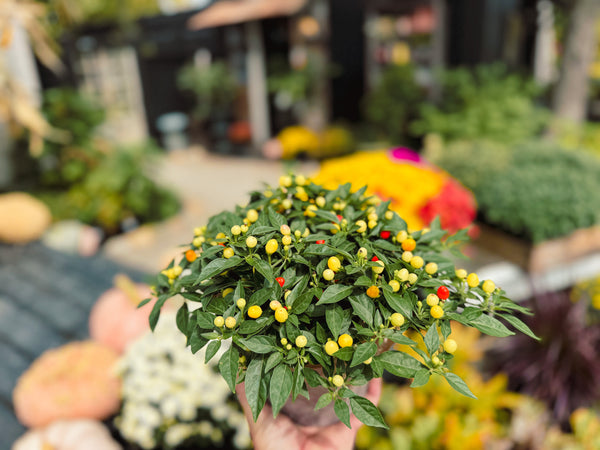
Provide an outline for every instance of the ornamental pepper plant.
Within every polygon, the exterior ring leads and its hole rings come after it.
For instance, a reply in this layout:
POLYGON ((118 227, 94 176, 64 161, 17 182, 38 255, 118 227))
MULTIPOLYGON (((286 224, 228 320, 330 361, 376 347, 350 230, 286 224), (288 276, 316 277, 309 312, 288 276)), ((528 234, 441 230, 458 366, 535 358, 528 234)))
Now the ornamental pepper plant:
POLYGON ((276 416, 287 400, 309 395, 307 387, 321 387, 324 392, 316 403, 316 410, 332 403, 337 417, 349 427, 350 411, 367 426, 387 427, 377 407, 351 389, 383 374, 384 370, 400 377, 411 378, 413 388, 426 384, 431 375, 443 376, 452 387, 466 396, 474 397, 464 381, 446 367, 459 343, 452 338, 450 322, 454 320, 493 336, 514 335, 503 322, 533 337, 528 327, 512 314, 527 311, 513 302, 490 280, 480 281, 476 275, 454 267, 451 256, 460 253, 458 246, 467 238, 465 229, 450 237, 434 220, 429 229, 408 233, 406 222, 376 197, 365 196, 366 187, 353 192, 349 183, 330 191, 299 175, 282 176, 277 187, 251 193, 249 205, 212 216, 206 226, 195 228, 193 240, 183 249, 181 261, 174 260, 156 277, 155 294, 157 299, 149 321, 154 328, 164 302, 178 294, 186 299, 175 319, 193 353, 205 347, 206 362, 215 356, 225 342, 229 345, 218 361, 219 371, 233 392, 242 381, 255 421, 268 399, 276 416), (394 343, 413 349, 413 353, 393 349, 394 343))

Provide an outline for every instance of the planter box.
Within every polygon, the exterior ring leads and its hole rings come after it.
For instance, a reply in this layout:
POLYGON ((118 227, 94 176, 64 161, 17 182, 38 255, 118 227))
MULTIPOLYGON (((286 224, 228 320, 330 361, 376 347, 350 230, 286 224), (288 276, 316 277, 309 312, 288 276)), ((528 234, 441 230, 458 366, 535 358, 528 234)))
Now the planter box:
POLYGON ((501 230, 479 222, 480 235, 475 244, 497 254, 505 259, 518 265, 531 274, 541 274, 550 270, 573 262, 583 257, 600 251, 600 226, 576 230, 569 235, 535 244, 511 235, 501 230))

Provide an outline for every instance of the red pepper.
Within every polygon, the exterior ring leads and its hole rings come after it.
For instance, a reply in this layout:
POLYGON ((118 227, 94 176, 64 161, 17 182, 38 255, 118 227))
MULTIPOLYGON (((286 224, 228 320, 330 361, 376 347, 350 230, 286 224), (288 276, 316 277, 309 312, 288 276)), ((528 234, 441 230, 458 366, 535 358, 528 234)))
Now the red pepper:
POLYGON ((338 221, 342 221, 343 217, 342 215, 337 215, 337 217, 338 221))
POLYGON ((282 277, 278 277, 275 279, 282 288, 285 283, 285 279, 282 277))
POLYGON ((316 244, 324 244, 325 242, 325 240, 318 240, 317 239, 316 244))
POLYGON ((387 231, 381 231, 380 236, 380 237, 384 239, 388 239, 389 238, 391 233, 390 232, 390 231, 385 230, 387 231))
POLYGON ((449 298, 449 289, 445 286, 439 286, 437 290, 437 295, 441 300, 445 300, 449 298))
POLYGON ((380 259, 376 256, 373 256, 371 259, 371 261, 377 261, 380 259))

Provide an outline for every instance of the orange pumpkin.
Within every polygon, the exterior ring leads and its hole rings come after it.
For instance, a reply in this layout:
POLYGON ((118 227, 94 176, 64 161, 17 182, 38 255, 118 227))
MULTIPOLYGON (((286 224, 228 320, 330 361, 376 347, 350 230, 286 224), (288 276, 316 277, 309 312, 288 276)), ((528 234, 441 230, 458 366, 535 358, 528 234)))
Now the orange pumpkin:
POLYGON ((122 354, 129 343, 134 340, 149 329, 148 318, 153 306, 153 301, 140 308, 136 306, 144 299, 150 297, 151 293, 149 286, 142 284, 136 284, 123 275, 116 275, 115 280, 115 287, 102 294, 92 308, 89 319, 89 329, 91 338, 109 347, 122 354))
POLYGON ((31 427, 41 427, 61 419, 86 418, 103 420, 119 410, 121 383, 114 371, 119 355, 112 349, 93 341, 83 341, 70 343, 43 353, 20 377, 13 392, 13 401, 16 417, 25 425, 31 427))

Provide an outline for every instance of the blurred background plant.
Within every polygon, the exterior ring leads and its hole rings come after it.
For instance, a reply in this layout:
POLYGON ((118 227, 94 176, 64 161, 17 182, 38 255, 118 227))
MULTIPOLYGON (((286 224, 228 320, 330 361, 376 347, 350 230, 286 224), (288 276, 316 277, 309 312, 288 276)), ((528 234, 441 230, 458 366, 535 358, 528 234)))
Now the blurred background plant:
POLYGON ((489 347, 485 359, 484 367, 492 373, 504 373, 508 377, 510 389, 532 396, 546 403, 554 420, 561 424, 565 429, 569 429, 569 419, 576 409, 586 407, 598 407, 600 396, 600 360, 598 353, 600 346, 600 323, 588 321, 588 305, 586 301, 572 301, 570 296, 575 294, 577 298, 585 291, 584 284, 571 293, 567 290, 539 294, 524 303, 532 308, 533 315, 523 319, 541 339, 540 341, 522 339, 518 336, 512 336, 489 347))
POLYGON ((348 156, 327 160, 322 163, 320 170, 314 177, 316 182, 328 188, 349 182, 356 188, 367 185, 369 194, 376 194, 386 200, 391 200, 391 208, 400 214, 411 230, 426 227, 436 216, 440 216, 441 227, 453 232, 470 225, 475 218, 477 208, 473 194, 447 173, 432 165, 428 164, 412 151, 400 148, 389 152, 383 151, 358 152, 348 156))
POLYGON ((215 119, 226 119, 230 114, 230 108, 237 94, 237 83, 230 70, 224 62, 216 62, 206 66, 188 65, 182 68, 178 74, 177 81, 177 85, 181 90, 188 91, 192 94, 194 106, 193 115, 196 121, 203 122, 210 118, 215 119))
POLYGON ((438 78, 441 95, 438 103, 422 102, 418 104, 418 116, 411 125, 410 131, 417 134, 437 133, 446 142, 457 140, 485 139, 507 144, 512 144, 540 135, 549 117, 549 111, 538 105, 542 90, 529 79, 509 71, 501 64, 492 64, 478 67, 472 70, 464 68, 450 69, 440 72, 438 78))
POLYGON ((495 450, 520 448, 553 450, 576 449, 593 449, 599 442, 596 433, 599 429, 600 420, 592 410, 579 409, 571 415, 572 432, 564 432, 555 426, 543 403, 509 389, 509 380, 506 374, 500 372, 488 378, 479 370, 485 347, 495 346, 496 340, 492 338, 481 339, 479 331, 453 324, 451 337, 460 344, 450 363, 453 371, 473 383, 473 391, 479 399, 475 400, 455 394, 445 381, 438 377, 432 377, 426 385, 416 389, 403 385, 389 383, 385 385, 380 405, 390 429, 386 430, 364 427, 359 430, 356 442, 357 449, 382 450, 411 450, 442 449, 446 450, 490 449, 495 450))
POLYGON ((41 185, 48 187, 67 187, 83 179, 87 173, 99 164, 107 149, 108 143, 97 135, 96 130, 103 122, 105 118, 105 112, 99 105, 72 88, 55 88, 44 91, 42 111, 47 121, 57 128, 63 130, 68 130, 69 136, 68 143, 58 143, 46 140, 42 152, 37 161, 41 185))
POLYGON ((415 69, 411 64, 391 66, 384 71, 378 83, 365 97, 363 101, 364 116, 366 124, 374 129, 377 137, 393 145, 403 145, 414 147, 418 139, 419 134, 413 132, 411 125, 413 121, 419 118, 421 105, 426 99, 425 89, 418 84, 415 77, 415 69))
POLYGON ((128 444, 146 449, 159 448, 171 449, 176 448, 230 448, 247 449, 251 444, 247 423, 240 406, 226 384, 216 371, 216 362, 204 363, 204 349, 194 355, 185 345, 185 337, 179 333, 175 325, 174 312, 162 316, 154 333, 148 332, 130 346, 119 364, 119 372, 123 381, 121 410, 114 422, 119 433, 128 444))
POLYGON ((591 227, 600 223, 600 211, 597 207, 600 202, 600 159, 592 154, 567 150, 552 142, 524 142, 507 147, 481 142, 451 144, 442 151, 425 152, 433 162, 449 172, 473 191, 479 205, 480 218, 485 222, 532 242, 538 242, 567 235, 579 228, 591 227))
POLYGON ((135 145, 112 147, 97 164, 94 168, 88 171, 82 179, 70 185, 67 190, 39 192, 39 197, 49 205, 55 220, 76 219, 82 222, 100 227, 109 235, 142 223, 158 221, 174 215, 179 209, 180 205, 175 195, 169 190, 160 186, 148 175, 161 150, 151 141, 135 145))

